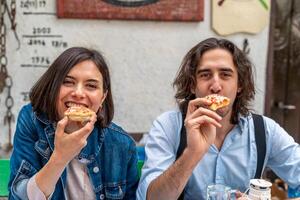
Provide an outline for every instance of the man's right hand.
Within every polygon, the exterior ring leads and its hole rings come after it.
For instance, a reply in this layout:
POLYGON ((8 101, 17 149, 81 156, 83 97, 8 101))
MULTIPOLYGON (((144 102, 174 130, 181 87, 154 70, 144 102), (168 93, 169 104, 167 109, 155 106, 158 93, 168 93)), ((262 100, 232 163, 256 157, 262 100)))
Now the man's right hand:
MULTIPOLYGON (((220 128, 221 126, 220 122, 223 118, 216 113, 217 112, 212 111, 207 108, 211 103, 210 101, 205 98, 197 98, 189 102, 185 120, 184 119, 184 124, 186 128, 187 136, 187 146, 186 151, 187 151, 195 155, 201 155, 208 150, 209 146, 214 143, 216 135, 216 127, 220 128)), ((198 158, 201 159, 201 157, 198 158)))
POLYGON ((166 171, 157 178, 152 181, 149 186, 147 192, 147 200, 158 199, 177 199, 183 190, 196 165, 202 158, 207 151, 210 145, 214 142, 216 135, 216 127, 221 127, 220 122, 222 119, 218 114, 212 111, 207 108, 211 103, 210 101, 204 98, 198 98, 189 102, 188 108, 184 124, 186 128, 187 136, 187 146, 181 156, 177 159, 175 163, 170 166, 166 171))

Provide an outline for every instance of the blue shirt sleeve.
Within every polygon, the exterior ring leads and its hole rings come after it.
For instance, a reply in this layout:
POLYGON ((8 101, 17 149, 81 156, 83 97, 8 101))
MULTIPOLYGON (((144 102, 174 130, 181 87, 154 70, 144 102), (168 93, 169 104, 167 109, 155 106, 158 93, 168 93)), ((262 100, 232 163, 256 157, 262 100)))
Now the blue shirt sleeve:
POLYGON ((137 199, 143 200, 146 199, 147 190, 150 183, 156 178, 160 175, 166 170, 174 163, 176 156, 176 152, 179 144, 181 121, 181 117, 180 112, 172 111, 161 115, 154 121, 149 133, 149 137, 147 138, 147 142, 145 148, 145 152, 146 156, 144 165, 142 169, 142 173, 139 185, 137 192, 137 199))
POLYGON ((269 152, 267 155, 267 162, 266 166, 270 167, 275 173, 289 185, 294 188, 300 188, 300 145, 296 143, 292 137, 277 123, 270 119, 265 117, 266 129, 268 135, 267 141, 267 145, 269 152))

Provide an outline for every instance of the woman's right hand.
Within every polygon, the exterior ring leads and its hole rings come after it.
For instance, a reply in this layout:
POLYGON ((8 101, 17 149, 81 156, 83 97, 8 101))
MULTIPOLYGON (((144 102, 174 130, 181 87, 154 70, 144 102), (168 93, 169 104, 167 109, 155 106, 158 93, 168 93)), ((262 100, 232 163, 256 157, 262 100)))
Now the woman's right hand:
POLYGON ((57 128, 55 133, 54 146, 54 151, 52 156, 64 163, 66 165, 86 146, 88 137, 92 131, 94 127, 94 123, 96 122, 96 114, 95 114, 90 118, 92 119, 88 122, 81 128, 71 133, 67 133, 66 134, 65 129, 69 122, 68 117, 65 117, 57 123, 57 128))

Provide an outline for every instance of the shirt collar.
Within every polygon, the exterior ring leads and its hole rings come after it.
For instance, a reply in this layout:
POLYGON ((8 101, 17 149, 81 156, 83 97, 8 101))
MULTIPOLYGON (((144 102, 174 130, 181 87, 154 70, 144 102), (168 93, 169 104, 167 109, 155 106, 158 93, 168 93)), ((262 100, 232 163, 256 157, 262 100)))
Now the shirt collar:
MULTIPOLYGON (((106 131, 106 129, 101 128, 99 124, 97 122, 92 132, 89 136, 87 140, 87 144, 81 151, 78 156, 79 159, 86 159, 91 161, 95 160, 95 157, 99 154, 100 150, 101 147, 104 140, 104 136, 106 131)), ((45 131, 47 136, 50 140, 50 145, 52 150, 54 150, 54 135, 56 127, 57 122, 52 122, 50 121, 45 113, 39 113, 35 112, 37 119, 44 124, 45 124, 45 131)))
POLYGON ((240 134, 242 134, 244 130, 247 125, 249 115, 244 116, 240 114, 238 116, 238 122, 237 126, 240 130, 240 134))
POLYGON ((54 123, 49 120, 47 115, 43 112, 39 112, 35 111, 35 114, 38 120, 44 124, 47 125, 53 124, 51 123, 54 123))

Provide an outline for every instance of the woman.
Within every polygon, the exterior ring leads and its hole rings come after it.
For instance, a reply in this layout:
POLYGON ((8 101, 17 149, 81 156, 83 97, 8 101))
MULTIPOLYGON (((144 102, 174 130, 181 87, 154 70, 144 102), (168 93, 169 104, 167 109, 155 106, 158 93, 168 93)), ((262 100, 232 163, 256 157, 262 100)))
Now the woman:
POLYGON ((135 199, 135 192, 138 182, 137 159, 134 140, 118 126, 111 122, 114 114, 114 109, 108 67, 102 55, 96 51, 78 47, 74 47, 67 50, 60 55, 32 88, 30 94, 31 103, 23 107, 19 114, 14 140, 14 148, 11 158, 11 174, 9 183, 10 199, 75 199, 135 199), (74 122, 63 115, 70 106, 81 106, 86 107, 95 112, 87 123, 74 122), (66 129, 73 131, 67 133, 66 129))

